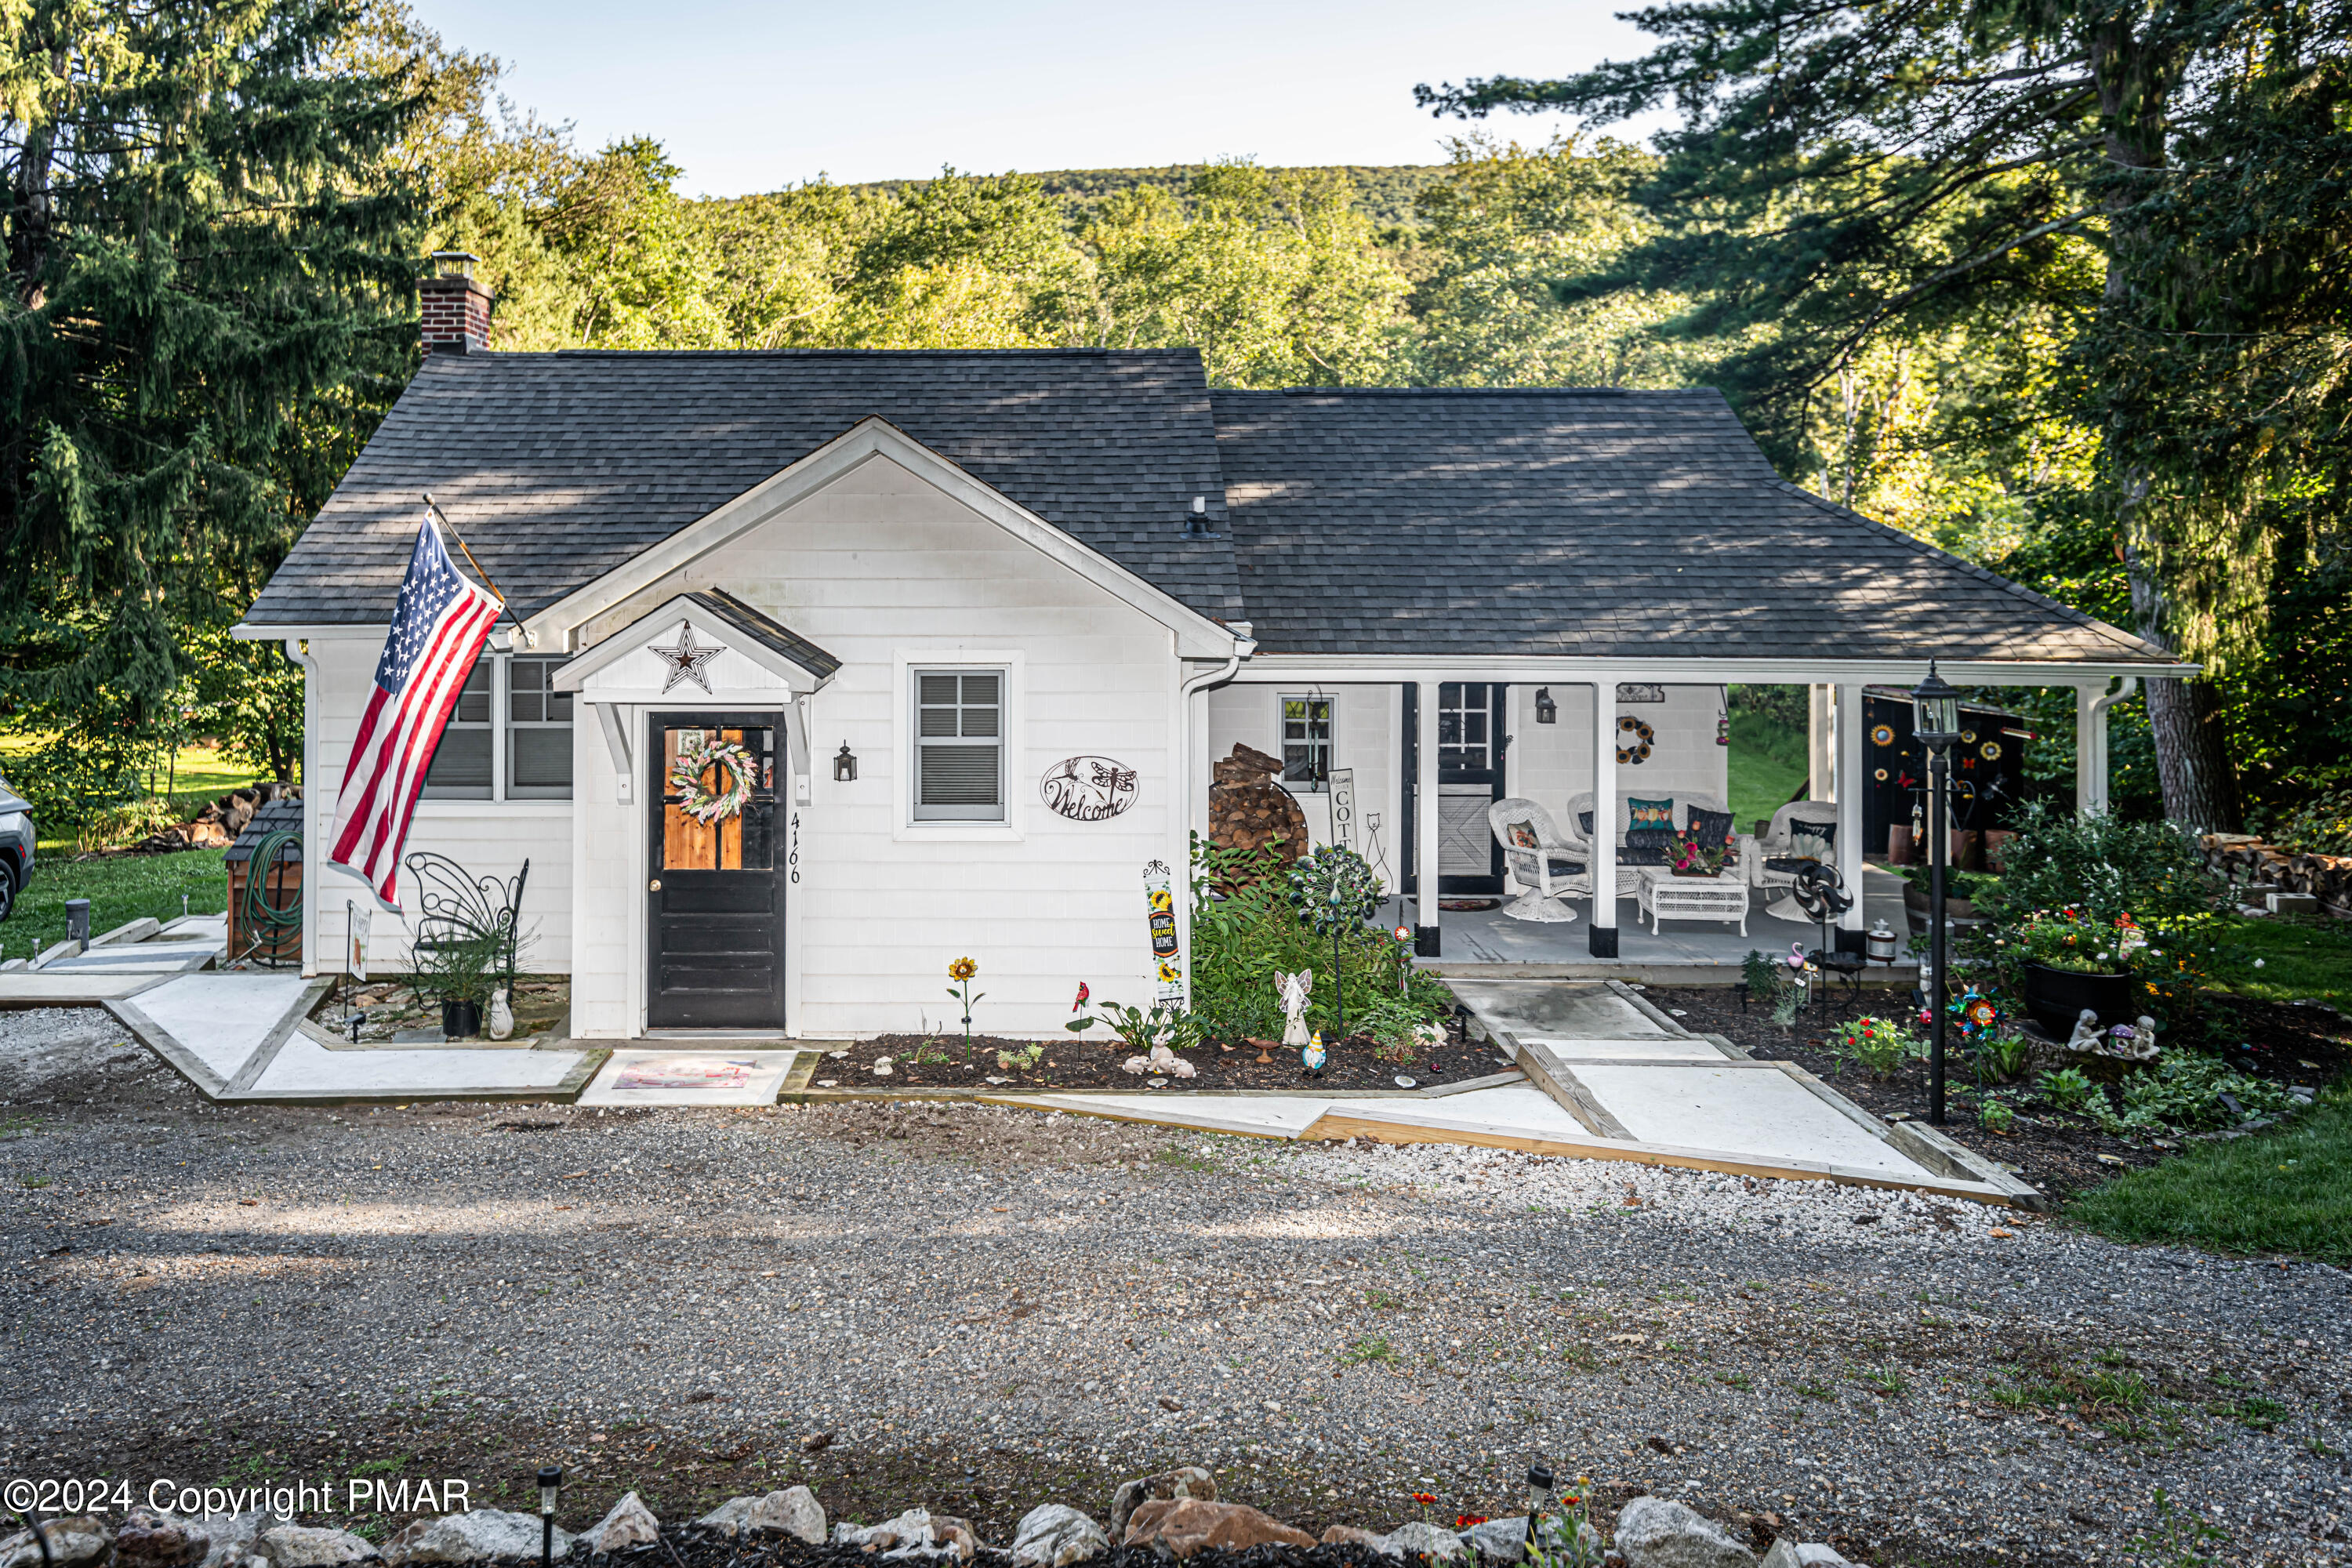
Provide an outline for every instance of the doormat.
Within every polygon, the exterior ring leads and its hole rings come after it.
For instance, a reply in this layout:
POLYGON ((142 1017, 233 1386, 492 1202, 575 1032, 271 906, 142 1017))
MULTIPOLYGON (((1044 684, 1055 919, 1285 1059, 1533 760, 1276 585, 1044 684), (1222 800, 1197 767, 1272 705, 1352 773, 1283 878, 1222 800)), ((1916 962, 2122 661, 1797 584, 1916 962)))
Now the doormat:
POLYGON ((582 1105, 617 1106, 760 1106, 774 1104, 798 1050, 698 1052, 629 1049, 614 1051, 576 1102, 582 1105))
POLYGON ((1456 898, 1440 900, 1438 906, 1442 911, 1455 912, 1472 912, 1492 910, 1503 901, 1497 898, 1456 898))

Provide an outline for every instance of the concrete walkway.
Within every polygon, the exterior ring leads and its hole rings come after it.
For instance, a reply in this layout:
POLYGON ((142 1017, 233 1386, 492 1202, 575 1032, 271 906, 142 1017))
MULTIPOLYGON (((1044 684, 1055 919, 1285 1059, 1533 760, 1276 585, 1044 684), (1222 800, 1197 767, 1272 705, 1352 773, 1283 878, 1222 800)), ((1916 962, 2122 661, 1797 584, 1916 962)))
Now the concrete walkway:
POLYGON ((571 1100, 581 1092, 607 1054, 601 1050, 352 1047, 319 1027, 308 1016, 333 982, 266 971, 175 974, 103 1004, 141 1040, 213 1100, 322 1103, 402 1102, 416 1099, 571 1100))

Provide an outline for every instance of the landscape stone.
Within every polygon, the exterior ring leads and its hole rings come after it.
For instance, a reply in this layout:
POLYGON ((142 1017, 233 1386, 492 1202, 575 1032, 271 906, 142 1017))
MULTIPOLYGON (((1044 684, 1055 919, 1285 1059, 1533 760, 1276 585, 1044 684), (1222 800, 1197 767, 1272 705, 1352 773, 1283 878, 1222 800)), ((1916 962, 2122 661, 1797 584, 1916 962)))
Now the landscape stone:
POLYGON ((1204 1549, 1240 1551, 1271 1543, 1308 1549, 1318 1544, 1315 1538, 1244 1504, 1189 1499, 1144 1500, 1131 1511, 1124 1546, 1150 1546, 1181 1561, 1204 1549))
POLYGON ((375 1544, 348 1531, 287 1524, 278 1526, 261 1533, 257 1553, 275 1568, 332 1568, 377 1559, 381 1555, 375 1544))
POLYGON ((872 1527, 844 1522, 834 1526, 833 1545, 852 1546, 887 1557, 937 1556, 949 1550, 936 1545, 939 1534, 934 1525, 961 1521, 935 1521, 927 1510, 917 1508, 872 1527))
POLYGON ((1524 1556, 1527 1532, 1527 1521, 1524 1515, 1491 1519, 1460 1531, 1462 1541, 1482 1562, 1517 1563, 1524 1556))
POLYGON ((750 1531, 772 1530, 790 1534, 812 1545, 824 1545, 827 1534, 824 1510, 807 1487, 796 1486, 756 1497, 736 1497, 704 1517, 698 1522, 722 1531, 730 1537, 750 1531))
POLYGON ((634 1489, 625 1494, 601 1521, 582 1537, 593 1553, 607 1554, 638 1546, 651 1544, 658 1540, 658 1521, 634 1489))
POLYGON ((1048 1503, 1034 1508, 1021 1519, 1011 1551, 1015 1563, 1026 1568, 1061 1568, 1093 1558, 1110 1549, 1110 1537, 1089 1517, 1068 1505, 1048 1503))
POLYGON ((1386 1537, 1357 1527, 1342 1525, 1334 1525, 1326 1529, 1320 1539, 1324 1545, 1353 1544, 1390 1555, 1400 1555, 1390 1547, 1386 1537))
POLYGON ((114 1541, 116 1568, 194 1568, 207 1557, 211 1542, 200 1524, 138 1506, 131 1510, 114 1541))
POLYGON ((1644 1495, 1629 1501, 1618 1515, 1612 1546, 1631 1568, 1755 1568, 1755 1554, 1715 1523, 1682 1503, 1644 1495))
MULTIPOLYGON (((542 1521, 535 1514, 485 1508, 415 1521, 394 1536, 383 1548, 383 1556, 391 1568, 403 1568, 403 1564, 458 1563, 484 1561, 537 1560, 542 1546, 542 1521)), ((570 1552, 572 1536, 558 1528, 552 1538, 552 1552, 559 1560, 570 1552)))
POLYGON ((201 1568, 245 1568, 248 1559, 254 1557, 261 1533, 274 1522, 274 1516, 262 1510, 236 1514, 206 1514, 198 1523, 211 1543, 201 1568))
POLYGON ((1799 1543, 1784 1538, 1777 1541, 1762 1561, 1759 1568, 1852 1568, 1852 1564, 1832 1548, 1823 1543, 1799 1543))
POLYGON ((1400 1526, 1383 1538, 1391 1554, 1433 1557, 1440 1561, 1451 1561, 1465 1556, 1468 1550, 1459 1534, 1424 1521, 1412 1521, 1400 1526))
MULTIPOLYGON (((58 1567, 103 1559, 110 1543, 112 1532, 102 1521, 89 1516, 66 1516, 41 1521, 51 1561, 58 1567)), ((28 1530, 19 1530, 0 1542, 0 1568, 38 1568, 43 1561, 40 1546, 28 1530)))
POLYGON ((1214 1478, 1207 1469, 1197 1466, 1185 1466, 1168 1471, 1129 1479, 1115 1489, 1108 1510, 1108 1534, 1114 1542, 1124 1542, 1133 1510, 1144 1501, 1190 1500, 1214 1501, 1218 1497, 1214 1478))

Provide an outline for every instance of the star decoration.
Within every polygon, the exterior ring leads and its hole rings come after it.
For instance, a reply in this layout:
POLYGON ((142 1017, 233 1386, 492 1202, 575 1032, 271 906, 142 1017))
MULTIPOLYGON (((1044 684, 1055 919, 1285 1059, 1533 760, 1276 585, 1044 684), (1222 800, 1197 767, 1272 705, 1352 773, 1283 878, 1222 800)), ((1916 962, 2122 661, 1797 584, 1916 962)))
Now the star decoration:
POLYGON ((712 690, 703 667, 725 648, 716 646, 703 647, 697 645, 689 621, 681 624, 677 644, 673 648, 648 645, 647 651, 655 653, 669 665, 663 689, 664 695, 684 680, 690 679, 708 694, 712 690))

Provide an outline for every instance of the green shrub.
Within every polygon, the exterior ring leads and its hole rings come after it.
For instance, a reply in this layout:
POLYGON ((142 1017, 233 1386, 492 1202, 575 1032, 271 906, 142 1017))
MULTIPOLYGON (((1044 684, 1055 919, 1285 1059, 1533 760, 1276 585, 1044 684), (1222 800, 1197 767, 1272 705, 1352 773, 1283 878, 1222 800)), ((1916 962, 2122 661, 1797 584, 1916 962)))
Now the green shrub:
POLYGON ((2166 1048, 2151 1069, 2128 1076, 2120 1086, 2121 1111, 2116 1110, 2103 1095, 2089 1095, 2086 1109, 2104 1128, 2114 1133, 2198 1131, 2233 1125, 2255 1116, 2294 1110, 2298 1102, 2284 1089, 2270 1081, 2241 1075, 2220 1058, 2176 1048, 2166 1048), (2234 1110, 2223 1095, 2237 1102, 2234 1110))
POLYGON ((2270 836, 2272 842, 2279 847, 2295 852, 2339 856, 2352 855, 2352 786, 2315 795, 2283 819, 2270 836))
POLYGON ((1343 993, 1352 1034, 1375 1003, 1389 998, 1412 1010, 1418 1020, 1441 1021, 1454 1011, 1454 996, 1437 978, 1411 967, 1409 951, 1384 931, 1343 920, 1337 933, 1314 929, 1292 902, 1286 867, 1272 846, 1244 851, 1216 847, 1193 836, 1192 990, 1193 1013, 1203 1030, 1220 1038, 1267 1037, 1279 1032, 1282 1017, 1275 988, 1276 974, 1310 969, 1316 977, 1306 1016, 1309 1026, 1334 1037, 1343 993), (1335 946, 1339 973, 1334 984, 1335 946))
POLYGON ((1919 1043, 1910 1029, 1899 1022, 1882 1017, 1865 1017, 1840 1023, 1832 1031, 1829 1043, 1832 1053, 1842 1060, 1851 1061, 1880 1079, 1890 1077, 1906 1059, 1919 1055, 1919 1043))
POLYGON ((2020 813, 2016 836, 2005 846, 2000 879, 1979 890, 2003 921, 2021 921, 2030 911, 2078 908, 2093 921, 2108 927, 2126 914, 2143 927, 2168 931, 2171 921, 2210 913, 2219 889, 2194 834, 2168 822, 2125 822, 2109 814, 2081 815, 2036 800, 2020 813))
POLYGON ((2082 1109, 2095 1091, 2094 1081, 2079 1068, 2071 1066, 2057 1071, 2043 1074, 2036 1086, 2037 1091, 2045 1103, 2061 1111, 2074 1111, 2082 1109))

